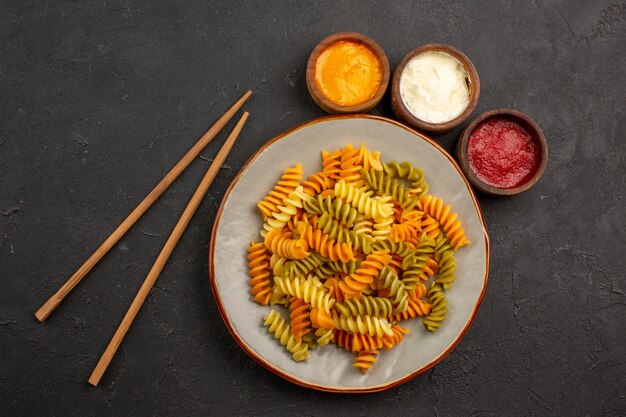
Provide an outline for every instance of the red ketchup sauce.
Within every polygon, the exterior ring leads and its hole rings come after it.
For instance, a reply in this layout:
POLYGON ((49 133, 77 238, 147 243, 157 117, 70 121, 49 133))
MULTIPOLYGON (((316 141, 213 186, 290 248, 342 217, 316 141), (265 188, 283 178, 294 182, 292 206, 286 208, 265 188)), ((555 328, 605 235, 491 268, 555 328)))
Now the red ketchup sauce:
POLYGON ((531 178, 538 168, 540 157, 539 147, 529 132, 522 126, 512 120, 495 116, 487 119, 478 124, 471 133, 467 146, 467 154, 470 167, 480 180, 491 186, 499 188, 512 188, 522 185, 531 178))

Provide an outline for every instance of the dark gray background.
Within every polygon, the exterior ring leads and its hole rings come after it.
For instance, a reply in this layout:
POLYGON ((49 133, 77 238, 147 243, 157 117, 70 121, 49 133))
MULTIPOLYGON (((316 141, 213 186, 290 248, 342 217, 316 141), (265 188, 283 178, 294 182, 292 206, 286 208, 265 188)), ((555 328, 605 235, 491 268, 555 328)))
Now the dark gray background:
MULTIPOLYGON (((0 409, 2 416, 66 415, 249 415, 626 416, 625 313, 626 228, 625 189, 625 2, 611 1, 447 2, 443 1, 335 2, 255 2, 102 0, 98 1, 1 1, 0 11, 0 409), (305 86, 304 68, 311 49, 325 35, 342 30, 360 31, 374 37, 387 52, 392 67, 412 48, 428 42, 445 42, 460 48, 475 62, 483 85, 475 114, 496 107, 512 107, 527 113, 543 128, 550 145, 549 165, 541 182, 522 196, 498 199, 480 197, 492 241, 490 282, 477 318, 457 348, 435 368, 389 392, 356 396, 319 393, 292 385, 258 366, 237 347, 220 318, 207 279, 207 249, 214 213, 230 180, 251 154, 268 139, 286 129, 324 114, 310 99, 305 86), (36 322, 32 313, 65 281, 223 111, 249 87, 256 93, 245 107, 252 115, 231 156, 183 237, 97 390, 85 382, 224 136, 219 137, 74 291, 44 325, 36 322)), ((461 128, 435 138, 451 151, 461 128)), ((387 96, 372 113, 391 116, 387 96)))

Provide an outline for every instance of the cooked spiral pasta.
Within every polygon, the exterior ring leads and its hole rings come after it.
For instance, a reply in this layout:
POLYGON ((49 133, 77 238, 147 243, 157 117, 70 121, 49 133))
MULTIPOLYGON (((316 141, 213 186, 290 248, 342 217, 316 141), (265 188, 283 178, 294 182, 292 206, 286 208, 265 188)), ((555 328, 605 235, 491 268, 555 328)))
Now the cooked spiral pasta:
POLYGON ((251 242, 248 251, 248 258, 249 272, 251 277, 250 281, 251 291, 253 298, 256 302, 262 305, 266 305, 269 303, 271 294, 270 275, 269 254, 263 243, 251 242))
POLYGON ((393 348, 405 340, 409 329, 399 325, 406 320, 419 319, 429 332, 435 332, 446 319, 449 304, 446 295, 456 277, 455 251, 469 243, 457 215, 440 199, 429 194, 423 171, 406 162, 381 162, 380 153, 347 145, 340 149, 321 152, 322 165, 304 180, 301 164, 286 169, 273 190, 258 203, 263 219, 262 243, 252 242, 248 250, 251 299, 262 305, 280 306, 287 313, 283 317, 273 308, 262 322, 297 361, 309 359, 311 349, 333 344, 356 355, 353 365, 365 374, 376 362, 380 351, 393 348))
POLYGON ((268 218, 272 213, 277 211, 277 206, 283 203, 284 199, 299 186, 299 181, 301 180, 303 171, 300 163, 298 163, 293 167, 285 169, 281 178, 273 189, 262 201, 258 203, 258 207, 261 212, 264 219, 268 218))
POLYGON ((301 223, 297 223, 296 228, 299 237, 299 241, 304 241, 307 245, 309 247, 313 249, 323 256, 328 258, 333 261, 341 260, 343 262, 347 262, 355 259, 351 244, 345 242, 339 243, 332 239, 326 234, 309 224, 301 223))
POLYGON ((391 301, 387 298, 367 296, 363 296, 359 298, 347 300, 343 303, 339 302, 335 304, 335 308, 339 311, 342 316, 349 316, 366 315, 374 317, 388 317, 391 315, 393 308, 391 301))
POLYGON ((340 180, 335 184, 334 191, 336 197, 341 198, 347 203, 350 204, 359 211, 359 213, 371 218, 388 218, 393 214, 392 205, 388 203, 383 203, 371 197, 372 193, 368 191, 367 192, 360 189, 351 184, 346 183, 344 180, 340 180))
POLYGON ((456 213, 451 212, 451 208, 450 205, 444 204, 443 200, 430 195, 424 195, 419 202, 421 209, 427 213, 440 223, 441 228, 455 250, 470 243, 466 236, 460 220, 457 220, 458 216, 456 213))
POLYGON ((349 331, 353 333, 366 334, 373 336, 383 337, 385 335, 392 335, 391 326, 385 318, 374 317, 365 315, 351 316, 344 317, 333 311, 333 318, 336 328, 340 330, 349 331))
POLYGON ((415 167, 409 162, 406 161, 400 164, 395 161, 392 161, 387 164, 383 163, 383 169, 385 173, 393 177, 403 178, 411 182, 412 187, 412 191, 418 198, 427 193, 429 187, 425 181, 425 176, 423 171, 415 167))
POLYGON ((275 287, 275 291, 279 291, 284 294, 302 299, 313 307, 329 311, 335 301, 325 291, 325 287, 316 285, 310 277, 306 279, 300 278, 274 277, 275 287))
POLYGON ((298 362, 309 358, 310 354, 308 350, 309 346, 305 343, 297 341, 293 335, 290 326, 281 318, 279 313, 275 310, 271 309, 268 315, 264 317, 264 323, 263 323, 279 342, 291 353, 294 360, 298 362))

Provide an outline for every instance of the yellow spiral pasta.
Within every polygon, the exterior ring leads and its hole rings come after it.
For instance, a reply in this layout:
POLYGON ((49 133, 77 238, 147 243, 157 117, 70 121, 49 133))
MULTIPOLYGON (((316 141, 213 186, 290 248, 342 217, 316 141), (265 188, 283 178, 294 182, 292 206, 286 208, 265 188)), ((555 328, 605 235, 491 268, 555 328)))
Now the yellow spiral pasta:
POLYGON ((325 287, 316 285, 310 277, 306 279, 300 278, 274 277, 275 291, 280 291, 280 293, 293 297, 299 298, 310 304, 316 308, 323 309, 328 312, 335 302, 326 291, 325 287))
POLYGON ((299 186, 299 181, 301 180, 303 172, 301 164, 297 163, 294 167, 285 169, 281 178, 273 189, 262 201, 258 203, 258 207, 261 212, 264 219, 270 216, 273 212, 277 211, 277 206, 283 203, 284 199, 299 186))
POLYGON ((263 220, 261 229, 262 243, 252 242, 248 250, 250 294, 256 303, 285 310, 283 316, 273 308, 263 319, 263 324, 297 361, 308 360, 311 349, 333 344, 356 355, 353 364, 365 375, 374 366, 380 353, 403 343, 419 343, 420 339, 407 339, 408 328, 401 326, 406 320, 420 320, 429 332, 434 332, 444 325, 448 310, 446 291, 451 289, 457 273, 456 251, 469 243, 458 217, 443 200, 429 194, 424 172, 407 162, 381 162, 380 152, 348 145, 340 149, 321 152, 321 165, 305 178, 300 164, 287 168, 274 188, 258 204, 263 220))
POLYGON ((281 318, 279 313, 272 308, 265 318, 263 323, 279 342, 291 353, 294 360, 298 362, 309 359, 310 354, 308 350, 309 346, 305 343, 297 341, 293 335, 290 326, 281 318))
POLYGON ((273 230, 277 230, 282 231, 287 224, 298 212, 298 208, 302 208, 302 200, 309 197, 303 192, 302 186, 299 186, 293 191, 283 200, 282 205, 277 205, 276 210, 268 216, 263 226, 263 230, 259 233, 264 237, 268 234, 267 233, 273 230))
POLYGON ((344 317, 333 311, 333 318, 336 328, 340 330, 348 331, 353 333, 366 334, 373 336, 383 337, 385 335, 389 336, 393 334, 389 322, 384 318, 374 317, 365 315, 351 316, 344 317))
POLYGON ((392 205, 390 204, 381 203, 381 201, 373 199, 371 191, 364 191, 351 184, 347 183, 342 179, 335 184, 334 191, 335 196, 343 199, 346 203, 350 204, 359 211, 359 213, 371 218, 388 218, 393 214, 392 205))

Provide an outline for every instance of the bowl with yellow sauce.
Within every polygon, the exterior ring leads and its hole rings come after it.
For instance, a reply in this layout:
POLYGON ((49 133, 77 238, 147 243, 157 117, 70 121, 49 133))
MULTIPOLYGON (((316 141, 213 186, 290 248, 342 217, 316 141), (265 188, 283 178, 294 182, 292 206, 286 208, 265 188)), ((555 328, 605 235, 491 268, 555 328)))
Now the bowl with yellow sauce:
POLYGON ((389 82, 390 74, 389 63, 386 55, 378 43, 366 35, 354 32, 341 32, 329 36, 324 39, 315 47, 308 60, 306 75, 307 87, 313 99, 321 108, 330 113, 353 113, 366 112, 378 104, 385 92, 389 82))
POLYGON ((452 129, 465 121, 475 108, 480 94, 480 81, 475 67, 468 57, 456 48, 443 44, 428 44, 415 49, 405 56, 394 71, 391 90, 391 98, 392 110, 398 119, 423 131, 441 133, 452 129))

